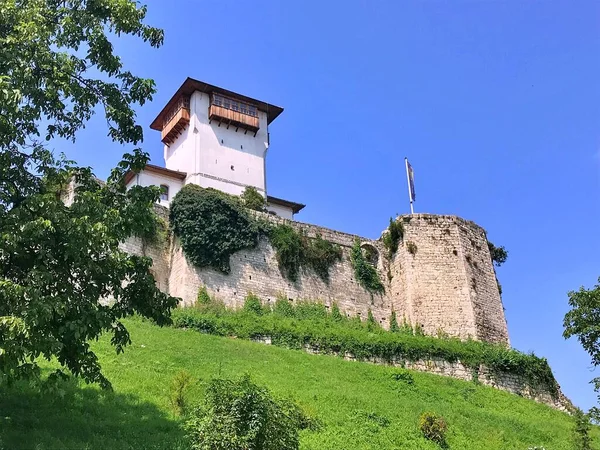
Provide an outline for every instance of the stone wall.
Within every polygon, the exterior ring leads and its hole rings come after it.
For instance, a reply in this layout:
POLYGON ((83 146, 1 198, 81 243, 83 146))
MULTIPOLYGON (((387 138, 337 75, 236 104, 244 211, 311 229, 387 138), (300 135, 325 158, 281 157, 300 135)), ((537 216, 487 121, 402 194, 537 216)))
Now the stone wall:
MULTIPOLYGON (((231 272, 226 274, 207 268, 197 268, 187 262, 177 238, 172 236, 165 242, 160 242, 156 245, 146 245, 138 239, 130 239, 123 246, 127 251, 152 257, 154 262, 152 270, 161 289, 180 298, 185 306, 195 302, 199 288, 205 286, 209 293, 221 299, 230 307, 240 307, 246 295, 251 291, 267 303, 272 303, 280 296, 295 302, 299 300, 320 301, 330 308, 334 301, 347 316, 359 315, 366 319, 369 308, 382 327, 388 328, 390 313, 395 310, 399 323, 404 319, 414 325, 419 324, 427 334, 443 334, 509 344, 504 313, 484 230, 475 224, 456 217, 421 214, 400 217, 404 227, 404 237, 392 259, 388 261, 382 242, 261 213, 256 214, 274 223, 286 223, 305 232, 310 238, 320 234, 322 238, 340 245, 343 259, 330 268, 330 281, 326 284, 313 272, 301 272, 297 282, 291 282, 281 275, 274 250, 267 239, 261 239, 257 248, 237 252, 230 259, 231 272), (379 274, 386 287, 384 295, 372 295, 360 286, 356 280, 350 259, 350 250, 356 238, 364 246, 370 246, 378 255, 376 265, 379 274)), ((165 220, 168 214, 166 208, 156 207, 165 220)))

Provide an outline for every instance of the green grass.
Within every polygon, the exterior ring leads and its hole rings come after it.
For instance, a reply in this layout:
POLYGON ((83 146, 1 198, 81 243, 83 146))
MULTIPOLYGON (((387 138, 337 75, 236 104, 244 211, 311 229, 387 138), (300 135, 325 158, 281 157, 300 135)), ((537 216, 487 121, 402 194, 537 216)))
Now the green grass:
MULTIPOLYGON (((39 395, 21 384, 0 394, 0 435, 4 449, 170 449, 185 448, 179 421, 168 404, 169 389, 173 376, 183 368, 191 373, 197 381, 189 393, 190 402, 199 401, 203 392, 203 382, 214 376, 234 377, 248 371, 256 382, 268 386, 276 395, 292 397, 310 414, 319 418, 325 426, 318 432, 302 431, 301 449, 440 449, 421 437, 417 428, 419 414, 425 411, 433 411, 445 417, 449 425, 448 447, 459 450, 525 449, 542 445, 548 450, 572 450, 571 437, 572 421, 567 415, 540 404, 490 388, 434 375, 412 372, 414 384, 392 377, 399 369, 358 362, 349 362, 333 356, 310 355, 298 350, 288 350, 242 340, 205 335, 191 330, 163 328, 135 319, 126 321, 133 343, 124 354, 116 356, 107 339, 101 339, 94 347, 114 388, 115 393, 102 393, 96 386, 66 383, 62 393, 39 395)), ((597 446, 598 434, 595 428, 594 437, 597 446)))

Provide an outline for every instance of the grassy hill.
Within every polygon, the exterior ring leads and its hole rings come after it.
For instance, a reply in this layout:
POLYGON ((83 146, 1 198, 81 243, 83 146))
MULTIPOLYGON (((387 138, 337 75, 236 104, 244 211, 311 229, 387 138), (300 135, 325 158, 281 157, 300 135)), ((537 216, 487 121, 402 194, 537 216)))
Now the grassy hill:
MULTIPOLYGON (((191 330, 163 328, 136 319, 125 322, 131 333, 133 343, 124 354, 117 356, 106 338, 94 344, 107 376, 113 383, 115 393, 103 393, 94 386, 66 383, 58 393, 38 394, 21 385, 0 394, 0 435, 3 449, 170 449, 185 448, 178 419, 169 405, 169 389, 173 376, 183 368, 198 380, 188 395, 192 403, 202 397, 203 381, 215 376, 234 377, 248 371, 256 382, 266 385, 277 395, 292 397, 310 414, 319 418, 325 426, 319 431, 302 431, 301 449, 435 449, 439 447, 421 437, 417 427, 418 417, 424 411, 433 411, 444 416, 449 423, 448 448, 460 450, 526 449, 536 446, 551 450, 572 450, 571 435, 572 422, 567 415, 520 397, 475 384, 434 375, 412 372, 413 383, 394 379, 398 369, 357 362, 349 362, 332 356, 310 355, 298 350, 289 350, 236 339, 205 335, 191 330)), ((597 446, 598 434, 594 429, 594 438, 597 446)))

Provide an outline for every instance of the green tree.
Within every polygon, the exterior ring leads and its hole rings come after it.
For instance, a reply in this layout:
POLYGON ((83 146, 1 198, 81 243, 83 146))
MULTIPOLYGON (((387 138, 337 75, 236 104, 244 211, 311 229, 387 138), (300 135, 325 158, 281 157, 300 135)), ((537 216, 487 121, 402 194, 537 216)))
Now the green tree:
POLYGON ((255 188, 251 186, 247 186, 241 196, 244 206, 250 209, 258 211, 265 211, 265 199, 255 188))
POLYGON ((298 430, 308 428, 313 428, 317 425, 315 421, 304 414, 302 410, 293 402, 274 398, 268 390, 253 383, 247 375, 238 380, 214 379, 208 385, 203 403, 194 409, 185 427, 193 450, 245 450, 249 449, 274 450, 294 450, 299 448, 298 430))
POLYGON ((400 330, 397 320, 396 312, 394 311, 392 311, 390 318, 390 326, 389 331, 392 332, 399 332, 400 330))
POLYGON ((507 250, 502 246, 497 247, 492 243, 488 241, 488 246, 490 253, 491 258, 493 263, 498 267, 499 267, 506 262, 508 255, 507 250))
POLYGON ((17 378, 39 378, 38 357, 55 358, 75 376, 110 387, 88 342, 105 332, 112 333, 112 343, 120 353, 131 340, 120 319, 136 313, 166 325, 177 300, 159 292, 149 271, 151 259, 125 254, 118 245, 132 235, 145 236, 157 230, 153 206, 158 197, 158 189, 137 187, 126 192, 123 178, 129 170, 138 171, 148 162, 148 156, 138 148, 126 154, 105 183, 100 183, 89 169, 53 155, 45 142, 56 138, 72 140, 100 105, 103 109, 110 137, 118 143, 134 145, 142 141, 142 128, 136 124, 133 104, 141 105, 152 98, 155 82, 132 75, 114 52, 111 40, 123 34, 137 36, 155 48, 163 43, 163 31, 143 24, 147 9, 130 0, 2 0, 0 4, 0 384, 17 378), (115 300, 111 305, 99 300, 109 296, 115 300), (62 202, 65 197, 70 197, 69 205, 62 202))
MULTIPOLYGON (((565 339, 576 336, 583 347, 590 355, 594 366, 600 366, 600 277, 598 283, 592 289, 586 289, 582 287, 577 291, 572 291, 568 293, 569 300, 568 301, 571 310, 567 312, 564 318, 564 330, 563 335, 565 339)), ((591 417, 596 421, 600 421, 600 408, 595 407, 590 410, 591 417)), ((592 380, 593 385, 594 384, 596 392, 600 393, 600 376, 592 380)), ((598 400, 600 401, 600 394, 598 400)))

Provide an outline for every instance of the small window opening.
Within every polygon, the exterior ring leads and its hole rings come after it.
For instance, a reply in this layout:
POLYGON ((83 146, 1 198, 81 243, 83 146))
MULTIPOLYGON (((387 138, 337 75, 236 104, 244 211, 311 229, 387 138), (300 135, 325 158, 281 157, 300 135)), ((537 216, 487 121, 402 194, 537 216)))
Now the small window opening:
POLYGON ((235 170, 233 165, 231 165, 230 168, 233 172, 235 170))
POLYGON ((169 186, 167 185, 160 185, 160 192, 161 190, 160 196, 160 200, 165 201, 169 201, 169 186))

